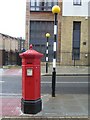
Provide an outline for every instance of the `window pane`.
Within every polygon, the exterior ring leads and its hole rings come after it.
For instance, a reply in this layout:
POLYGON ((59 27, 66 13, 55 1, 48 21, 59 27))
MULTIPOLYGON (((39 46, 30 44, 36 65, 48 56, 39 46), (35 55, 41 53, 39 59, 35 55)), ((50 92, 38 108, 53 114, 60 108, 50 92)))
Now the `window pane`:
POLYGON ((49 0, 31 0, 30 5, 30 6, 34 6, 29 8, 31 9, 29 10, 35 11, 33 10, 40 11, 51 11, 53 6, 57 4, 57 0, 52 1, 52 0, 47 1, 49 0))
POLYGON ((35 0, 31 0, 30 4, 31 6, 35 6, 35 0))
POLYGON ((39 0, 36 0, 36 6, 39 6, 39 2, 40 4, 39 0))
POLYGON ((30 10, 35 11, 35 7, 30 7, 30 10))
POLYGON ((79 60, 80 58, 80 49, 75 49, 74 47, 73 52, 73 60, 79 60))
POLYGON ((81 3, 81 0, 73 0, 73 4, 78 5, 82 4, 81 3))
POLYGON ((80 30, 81 22, 75 22, 74 20, 73 25, 73 30, 80 30))
POLYGON ((74 30, 73 33, 73 37, 74 41, 78 41, 79 43, 80 39, 80 31, 78 30, 74 30))
POLYGON ((51 5, 52 7, 52 0, 49 0, 48 3, 49 8, 51 5))
POLYGON ((37 8, 34 10, 39 11, 39 7, 35 7, 37 8))
POLYGON ((73 54, 72 52, 73 56, 72 54, 72 59, 80 59, 80 37, 81 31, 80 33, 81 22, 76 21, 74 22, 73 23, 73 50, 72 48, 73 54))
POLYGON ((73 42, 73 47, 75 48, 79 48, 80 47, 80 43, 76 41, 73 42))

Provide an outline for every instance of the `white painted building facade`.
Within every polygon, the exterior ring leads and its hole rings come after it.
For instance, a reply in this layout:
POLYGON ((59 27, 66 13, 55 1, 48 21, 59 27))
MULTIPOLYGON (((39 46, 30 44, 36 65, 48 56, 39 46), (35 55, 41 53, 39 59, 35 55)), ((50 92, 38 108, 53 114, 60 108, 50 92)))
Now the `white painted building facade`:
POLYGON ((65 16, 83 16, 87 17, 89 14, 89 2, 90 0, 63 0, 63 11, 62 15, 65 16))

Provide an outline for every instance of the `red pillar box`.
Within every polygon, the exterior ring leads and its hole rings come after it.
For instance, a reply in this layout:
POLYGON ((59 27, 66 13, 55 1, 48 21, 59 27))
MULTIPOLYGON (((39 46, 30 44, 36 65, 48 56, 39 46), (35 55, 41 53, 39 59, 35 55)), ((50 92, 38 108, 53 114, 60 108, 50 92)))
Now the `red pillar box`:
POLYGON ((32 45, 30 45, 30 50, 27 50, 27 51, 20 54, 20 56, 22 59, 22 92, 21 107, 22 112, 26 114, 35 114, 41 111, 42 109, 41 91, 40 83, 41 79, 40 64, 40 60, 43 55, 43 54, 40 53, 32 49, 32 45))

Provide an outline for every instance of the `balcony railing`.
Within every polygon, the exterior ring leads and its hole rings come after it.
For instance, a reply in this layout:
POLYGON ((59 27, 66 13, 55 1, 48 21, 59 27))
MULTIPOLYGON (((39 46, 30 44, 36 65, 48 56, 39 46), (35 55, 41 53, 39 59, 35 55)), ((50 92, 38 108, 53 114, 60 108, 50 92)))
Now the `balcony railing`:
POLYGON ((30 11, 41 11, 39 12, 44 11, 51 11, 53 6, 58 4, 58 2, 30 2, 30 11))

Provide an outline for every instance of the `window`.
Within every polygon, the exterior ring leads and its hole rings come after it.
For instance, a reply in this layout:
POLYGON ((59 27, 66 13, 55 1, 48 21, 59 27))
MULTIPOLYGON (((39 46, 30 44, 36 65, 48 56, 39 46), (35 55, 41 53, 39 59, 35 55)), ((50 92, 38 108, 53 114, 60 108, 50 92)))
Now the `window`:
POLYGON ((73 60, 79 60, 80 58, 80 36, 81 30, 80 32, 81 26, 81 22, 79 22, 75 21, 74 23, 73 21, 73 44, 72 57, 73 60))
POLYGON ((49 0, 49 3, 48 0, 31 0, 30 5, 30 11, 51 11, 53 6, 58 4, 57 0, 53 0, 53 3, 52 0, 49 0))
POLYGON ((79 60, 80 58, 80 49, 78 48, 73 48, 73 60, 79 60))
POLYGON ((81 0, 73 0, 73 5, 81 5, 81 0))

